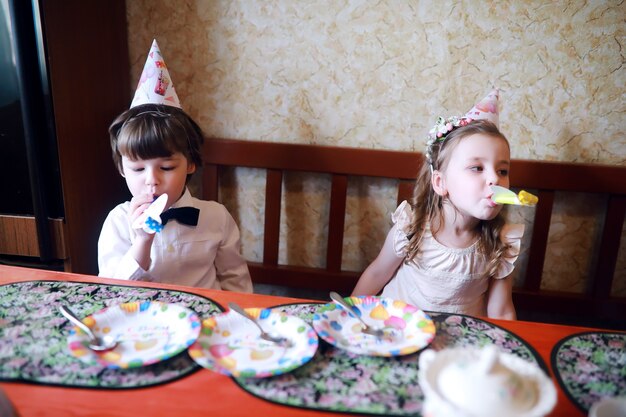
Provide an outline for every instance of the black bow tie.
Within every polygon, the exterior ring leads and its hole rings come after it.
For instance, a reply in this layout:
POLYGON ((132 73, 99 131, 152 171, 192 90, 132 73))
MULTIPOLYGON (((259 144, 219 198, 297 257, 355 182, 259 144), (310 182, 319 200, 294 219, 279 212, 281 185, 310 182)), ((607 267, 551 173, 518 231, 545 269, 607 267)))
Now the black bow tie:
POLYGON ((178 221, 179 223, 184 224, 191 226, 197 226, 199 213, 199 209, 192 207, 181 207, 179 208, 172 208, 165 211, 160 215, 162 221, 162 225, 165 226, 168 221, 173 219, 178 221))

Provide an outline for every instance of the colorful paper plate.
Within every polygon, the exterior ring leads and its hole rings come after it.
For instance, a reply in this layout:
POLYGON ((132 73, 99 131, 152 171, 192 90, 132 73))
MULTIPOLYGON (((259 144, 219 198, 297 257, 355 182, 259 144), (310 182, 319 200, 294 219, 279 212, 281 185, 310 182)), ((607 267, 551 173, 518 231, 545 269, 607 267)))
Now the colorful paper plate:
POLYGON ((83 322, 89 326, 97 337, 108 336, 119 342, 114 349, 103 352, 95 352, 88 348, 88 338, 77 326, 71 329, 68 339, 69 351, 75 356, 88 363, 104 365, 110 368, 135 368, 155 363, 172 357, 183 351, 197 339, 201 328, 200 320, 196 313, 180 305, 151 301, 125 303, 105 308, 85 318, 83 322))
POLYGON ((260 330, 251 322, 234 311, 230 311, 205 319, 202 324, 202 330, 198 339, 189 349, 190 356, 200 365, 210 370, 235 377, 258 378, 282 374, 290 371, 306 363, 314 356, 319 343, 317 335, 310 325, 298 317, 289 315, 276 310, 252 308, 246 310, 251 316, 256 318, 263 329, 268 333, 286 337, 290 340, 290 346, 282 346, 260 339, 260 330))
POLYGON ((377 328, 383 328, 387 329, 385 336, 379 338, 362 332, 362 325, 360 321, 342 307, 333 302, 322 306, 313 318, 313 326, 320 337, 336 347, 358 354, 373 356, 393 356, 406 355, 417 351, 427 346, 433 339, 435 335, 435 325, 428 315, 421 310, 404 302, 387 298, 371 296, 346 297, 345 299, 352 307, 353 312, 361 317, 367 324, 377 328))

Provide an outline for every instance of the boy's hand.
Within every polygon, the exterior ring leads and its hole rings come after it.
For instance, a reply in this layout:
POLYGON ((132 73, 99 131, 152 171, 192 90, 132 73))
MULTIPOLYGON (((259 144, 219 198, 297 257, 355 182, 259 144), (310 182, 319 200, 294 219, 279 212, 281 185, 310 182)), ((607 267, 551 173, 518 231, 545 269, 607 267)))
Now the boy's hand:
MULTIPOLYGON (((133 224, 144 212, 151 204, 154 200, 154 194, 146 194, 137 195, 133 197, 130 202, 129 214, 128 215, 130 224, 133 224)), ((141 229, 135 229, 137 236, 145 238, 149 237, 153 238, 154 234, 147 233, 141 229)))
MULTIPOLYGON (((151 261, 150 253, 155 234, 146 233, 142 228, 138 229, 134 229, 136 237, 130 249, 131 254, 143 270, 147 271, 150 267, 151 261)), ((129 217, 130 225, 134 223, 136 219, 140 217, 149 206, 150 206, 154 199, 154 194, 142 194, 133 197, 130 202, 129 213, 129 217)))

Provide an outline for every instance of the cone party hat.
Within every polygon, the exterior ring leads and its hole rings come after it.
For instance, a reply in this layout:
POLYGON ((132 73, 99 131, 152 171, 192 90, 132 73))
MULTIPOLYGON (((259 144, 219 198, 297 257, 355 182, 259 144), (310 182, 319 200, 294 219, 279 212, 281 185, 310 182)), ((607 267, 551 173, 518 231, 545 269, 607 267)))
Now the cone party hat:
POLYGON ((466 113, 465 118, 469 118, 475 120, 482 119, 491 121, 499 128, 499 115, 498 108, 499 92, 497 89, 493 89, 489 94, 474 106, 471 110, 466 113))
POLYGON ((181 108, 180 102, 175 90, 166 65, 156 40, 154 39, 147 58, 132 102, 130 107, 132 108, 144 104, 162 104, 171 106, 181 108))

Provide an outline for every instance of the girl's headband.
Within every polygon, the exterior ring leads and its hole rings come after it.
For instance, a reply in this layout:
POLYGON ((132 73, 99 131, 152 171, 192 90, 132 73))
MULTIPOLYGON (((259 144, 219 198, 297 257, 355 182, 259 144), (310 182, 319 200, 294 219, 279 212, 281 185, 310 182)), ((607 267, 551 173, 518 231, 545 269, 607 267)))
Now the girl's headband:
POLYGON ((430 166, 431 174, 433 170, 433 161, 432 156, 434 144, 442 144, 446 139, 449 133, 459 127, 464 126, 475 120, 482 119, 491 121, 499 128, 499 116, 498 109, 499 91, 494 88, 491 92, 463 116, 453 116, 446 118, 438 117, 437 121, 433 128, 429 131, 427 138, 425 156, 430 166))

